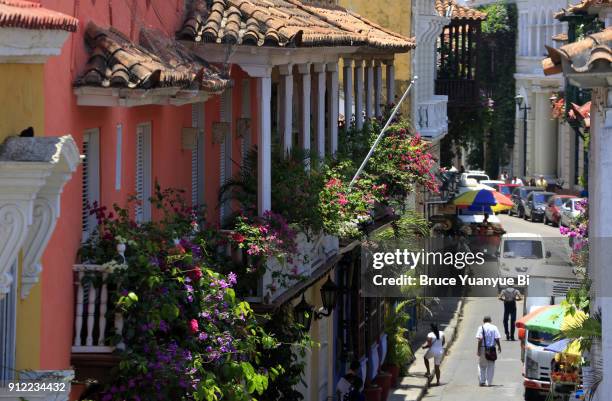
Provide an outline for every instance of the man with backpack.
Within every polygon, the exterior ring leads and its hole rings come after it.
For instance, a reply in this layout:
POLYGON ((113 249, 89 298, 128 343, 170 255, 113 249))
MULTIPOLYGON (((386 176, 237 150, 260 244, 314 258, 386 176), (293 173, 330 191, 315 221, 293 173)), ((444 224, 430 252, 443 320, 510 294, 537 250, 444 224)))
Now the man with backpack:
POLYGON ((495 366, 495 362, 497 358, 497 352, 501 353, 500 334, 498 328, 491 323, 491 317, 486 315, 483 319, 483 324, 477 329, 476 338, 478 343, 477 354, 479 361, 478 365, 479 379, 479 386, 491 386, 493 379, 495 366))

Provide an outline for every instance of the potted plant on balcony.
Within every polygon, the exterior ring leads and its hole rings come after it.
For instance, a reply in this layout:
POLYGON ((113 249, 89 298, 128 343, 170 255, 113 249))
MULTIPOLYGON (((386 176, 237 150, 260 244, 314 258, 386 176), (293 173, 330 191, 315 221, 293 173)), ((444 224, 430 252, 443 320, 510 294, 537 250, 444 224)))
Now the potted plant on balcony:
POLYGON ((325 184, 319 194, 319 210, 322 216, 324 231, 330 234, 349 239, 360 238, 364 235, 364 228, 372 221, 372 211, 375 203, 383 199, 386 189, 384 185, 377 185, 366 175, 359 179, 351 189, 346 176, 346 171, 352 171, 351 162, 341 162, 337 166, 327 169, 325 184))
POLYGON ((121 359, 113 378, 100 399, 105 401, 171 399, 251 399, 253 394, 262 394, 270 382, 284 371, 281 365, 261 367, 259 361, 262 353, 277 347, 276 340, 263 329, 264 319, 255 316, 248 303, 237 298, 234 289, 240 279, 235 273, 222 274, 218 272, 210 239, 212 235, 206 227, 194 223, 192 211, 178 207, 171 207, 160 191, 163 218, 140 226, 130 219, 128 209, 115 207, 115 215, 104 213, 101 219, 101 241, 111 241, 120 234, 134 243, 126 249, 127 269, 115 269, 108 277, 113 293, 109 294, 115 310, 120 310, 124 319, 123 330, 116 335, 113 342, 125 344, 125 348, 118 353, 121 359))
MULTIPOLYGON (((372 176, 377 184, 386 186, 388 198, 403 199, 414 190, 415 183, 432 192, 438 192, 438 184, 434 174, 435 170, 436 160, 429 151, 430 145, 421 138, 417 133, 413 132, 409 124, 403 120, 390 127, 385 136, 377 147, 370 161, 368 171, 372 176)), ((377 136, 372 136, 371 143, 375 140, 377 136)))

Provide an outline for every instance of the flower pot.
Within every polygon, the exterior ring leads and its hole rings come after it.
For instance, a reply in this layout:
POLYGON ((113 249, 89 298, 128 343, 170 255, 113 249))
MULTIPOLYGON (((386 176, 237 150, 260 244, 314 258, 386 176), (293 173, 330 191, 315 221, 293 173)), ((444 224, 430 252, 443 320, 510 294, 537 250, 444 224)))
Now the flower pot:
POLYGON ((392 378, 391 379, 391 386, 392 388, 396 388, 399 384, 399 377, 400 369, 399 365, 393 364, 384 364, 382 368, 385 371, 391 374, 392 378))
POLYGON ((382 396, 382 388, 376 385, 372 385, 372 386, 367 387, 364 389, 364 393, 366 401, 383 401, 382 396))
POLYGON ((376 378, 374 379, 374 383, 379 386, 382 390, 381 395, 381 401, 386 401, 391 387, 392 376, 389 372, 380 371, 376 378))
POLYGON ((74 383, 74 381, 71 385, 69 400, 72 401, 79 400, 81 396, 85 391, 87 388, 86 384, 82 383, 74 383))

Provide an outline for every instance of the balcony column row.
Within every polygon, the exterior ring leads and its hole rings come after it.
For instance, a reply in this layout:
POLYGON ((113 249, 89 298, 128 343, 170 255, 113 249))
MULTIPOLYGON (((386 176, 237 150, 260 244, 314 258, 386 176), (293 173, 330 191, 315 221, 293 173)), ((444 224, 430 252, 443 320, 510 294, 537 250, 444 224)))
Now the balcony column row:
POLYGON ((365 122, 370 120, 373 117, 382 117, 383 111, 382 105, 383 83, 383 69, 382 64, 384 63, 386 67, 387 93, 387 104, 393 104, 395 100, 395 73, 393 60, 361 59, 357 58, 353 59, 349 58, 345 58, 343 72, 344 88, 344 111, 347 131, 351 125, 352 117, 354 116, 356 129, 362 129, 365 122))

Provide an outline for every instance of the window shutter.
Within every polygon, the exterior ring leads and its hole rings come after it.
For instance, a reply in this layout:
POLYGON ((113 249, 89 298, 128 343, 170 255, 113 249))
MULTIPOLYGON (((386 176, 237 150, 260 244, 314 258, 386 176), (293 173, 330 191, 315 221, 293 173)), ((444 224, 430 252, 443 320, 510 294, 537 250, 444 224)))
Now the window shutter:
POLYGON ((150 124, 141 124, 137 126, 136 145, 136 197, 139 203, 136 207, 136 221, 140 223, 150 221, 151 217, 151 205, 149 199, 151 196, 151 128, 150 124))
MULTIPOLYGON (((232 158, 232 107, 232 96, 231 89, 227 89, 221 96, 221 121, 224 122, 230 123, 230 127, 229 131, 223 139, 220 145, 220 184, 223 185, 232 177, 232 166, 231 162, 232 158)), ((226 199, 221 199, 220 212, 221 223, 229 215, 230 209, 229 205, 226 199)))
POLYGON ((192 127, 197 129, 196 144, 196 148, 192 150, 192 169, 191 173, 192 181, 192 206, 203 205, 204 201, 204 134, 204 103, 196 103, 192 105, 192 127))
MULTIPOLYGON (((242 79, 242 93, 241 118, 251 118, 250 83, 250 79, 242 79)), ((251 141, 251 132, 250 130, 242 137, 242 148, 241 150, 243 162, 245 161, 252 146, 251 141)))
POLYGON ((99 129, 93 129, 85 132, 83 139, 83 146, 82 151, 84 158, 82 166, 82 240, 86 241, 97 225, 97 221, 95 215, 90 215, 90 209, 95 201, 99 202, 100 184, 99 151, 99 129))

